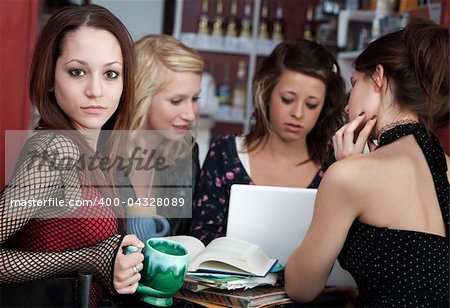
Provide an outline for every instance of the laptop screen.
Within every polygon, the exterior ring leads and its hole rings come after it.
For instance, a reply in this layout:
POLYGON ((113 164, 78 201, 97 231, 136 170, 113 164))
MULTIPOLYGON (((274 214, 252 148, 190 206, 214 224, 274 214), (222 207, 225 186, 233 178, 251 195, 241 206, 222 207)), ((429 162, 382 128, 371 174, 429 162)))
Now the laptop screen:
MULTIPOLYGON (((295 188, 268 186, 235 184, 231 188, 228 219, 226 235, 251 242, 259 246, 272 258, 277 258, 280 264, 285 265, 289 257, 296 247, 302 242, 312 220, 317 189, 295 188)), ((342 269, 337 261, 328 280, 328 285, 346 285, 357 286, 350 274, 342 269)))

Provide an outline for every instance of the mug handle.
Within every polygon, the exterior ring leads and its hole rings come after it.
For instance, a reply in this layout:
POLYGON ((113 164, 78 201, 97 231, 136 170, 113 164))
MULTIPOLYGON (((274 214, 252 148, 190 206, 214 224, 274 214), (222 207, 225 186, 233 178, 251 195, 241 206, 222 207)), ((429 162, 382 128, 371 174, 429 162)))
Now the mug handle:
POLYGON ((169 297, 173 296, 173 293, 168 293, 163 291, 157 290, 151 287, 145 285, 141 283, 139 283, 137 288, 136 291, 138 293, 155 297, 169 297))
POLYGON ((167 235, 169 233, 170 229, 170 225, 168 221, 165 217, 159 216, 152 216, 153 220, 154 218, 155 223, 159 223, 161 226, 161 231, 154 234, 154 237, 163 237, 167 235))
POLYGON ((164 237, 169 233, 170 229, 170 225, 167 219, 161 216, 150 216, 146 217, 129 217, 127 220, 127 234, 134 234, 138 236, 140 240, 145 241, 150 238, 159 237, 164 237), (156 231, 160 225, 160 231, 156 233, 156 231))

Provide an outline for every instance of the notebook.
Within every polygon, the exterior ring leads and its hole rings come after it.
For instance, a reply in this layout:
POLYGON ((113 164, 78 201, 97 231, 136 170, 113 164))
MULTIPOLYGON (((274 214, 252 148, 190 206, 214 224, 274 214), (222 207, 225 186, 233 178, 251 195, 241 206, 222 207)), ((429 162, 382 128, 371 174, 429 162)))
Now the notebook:
MULTIPOLYGON (((312 217, 317 189, 294 188, 250 185, 234 184, 231 188, 226 236, 234 237, 254 243, 261 247, 270 257, 279 259, 280 264, 285 265, 293 250, 302 242, 310 224, 312 217)), ((357 286, 351 275, 340 266, 337 260, 327 282, 328 286, 357 286)))

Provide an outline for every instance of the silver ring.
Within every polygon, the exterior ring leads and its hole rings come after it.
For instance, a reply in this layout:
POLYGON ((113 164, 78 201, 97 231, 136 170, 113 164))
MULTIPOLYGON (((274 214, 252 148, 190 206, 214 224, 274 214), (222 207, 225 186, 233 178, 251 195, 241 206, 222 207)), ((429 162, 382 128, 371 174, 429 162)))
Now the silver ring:
POLYGON ((137 266, 134 266, 131 268, 133 272, 133 275, 137 274, 139 272, 139 268, 138 270, 137 266))

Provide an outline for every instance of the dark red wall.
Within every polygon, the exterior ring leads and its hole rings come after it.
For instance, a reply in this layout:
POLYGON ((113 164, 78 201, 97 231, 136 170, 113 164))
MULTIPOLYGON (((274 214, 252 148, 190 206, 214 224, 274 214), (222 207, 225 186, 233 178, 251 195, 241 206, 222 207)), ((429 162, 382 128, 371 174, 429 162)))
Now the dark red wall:
POLYGON ((28 98, 27 78, 29 65, 38 29, 38 21, 41 4, 41 0, 2 0, 0 3, 0 117, 0 187, 3 187, 5 183, 5 130, 21 130, 30 128, 30 112, 31 108, 28 98))

